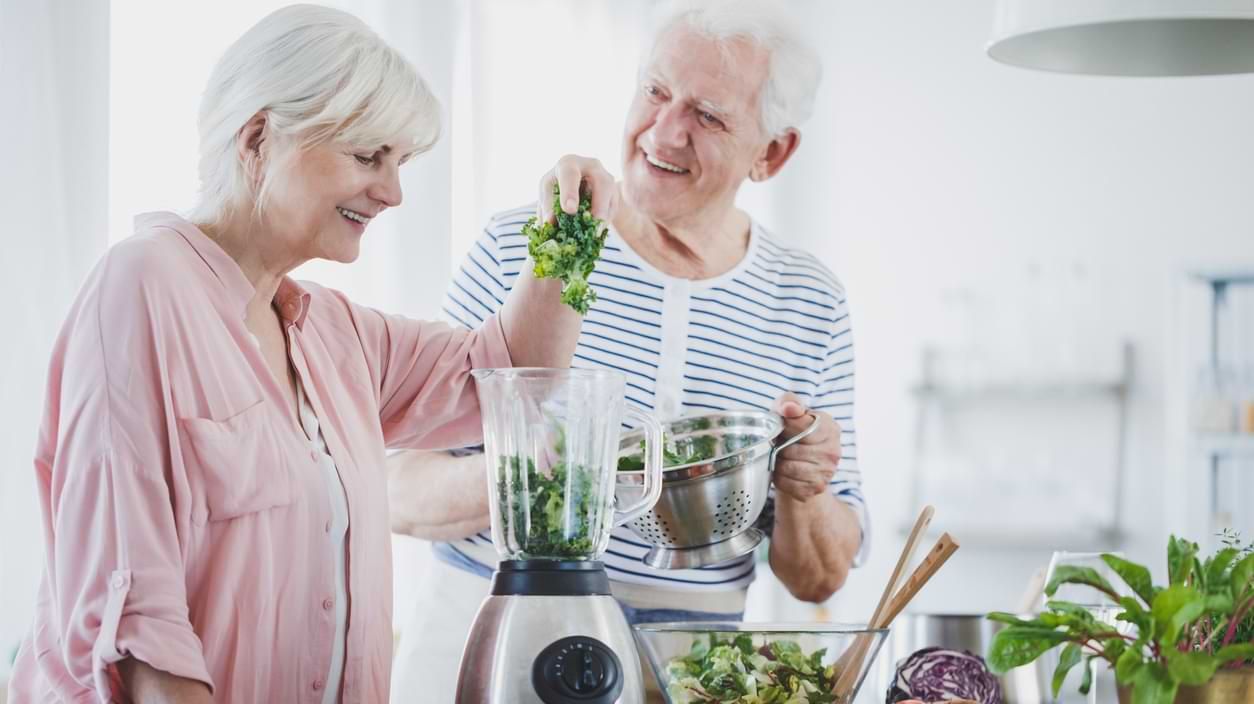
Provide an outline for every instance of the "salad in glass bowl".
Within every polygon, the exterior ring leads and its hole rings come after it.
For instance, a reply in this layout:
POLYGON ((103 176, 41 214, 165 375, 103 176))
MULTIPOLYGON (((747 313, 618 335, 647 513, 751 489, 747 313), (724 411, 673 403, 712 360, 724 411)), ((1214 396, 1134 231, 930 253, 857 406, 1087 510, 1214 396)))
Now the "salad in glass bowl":
POLYGON ((807 623, 764 623, 675 622, 636 625, 633 629, 670 704, 710 703, 759 704, 842 704, 853 700, 889 630, 871 629, 858 625, 807 623), (857 671, 844 698, 837 694, 837 684, 845 668, 857 666, 857 671), (862 658, 858 659, 856 644, 861 642, 862 658))

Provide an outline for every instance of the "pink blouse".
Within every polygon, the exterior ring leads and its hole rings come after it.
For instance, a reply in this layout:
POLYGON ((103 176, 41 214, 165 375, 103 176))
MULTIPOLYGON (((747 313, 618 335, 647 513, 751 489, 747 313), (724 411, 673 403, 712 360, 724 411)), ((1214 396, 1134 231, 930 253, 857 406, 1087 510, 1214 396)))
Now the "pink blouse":
MULTIPOLYGON (((193 225, 170 213, 137 217, 137 234, 113 247, 89 276, 55 344, 36 459, 46 560, 32 629, 22 645, 11 681, 11 702, 83 702, 122 699, 115 663, 129 655, 169 673, 209 683, 218 702, 322 702, 335 633, 335 555, 326 533, 332 524, 328 488, 295 416, 244 324, 244 310, 255 290, 232 259, 193 225)), ((347 496, 350 517, 347 550, 349 620, 342 690, 343 702, 387 702, 392 650, 392 583, 384 447, 437 448, 473 444, 482 434, 471 368, 510 366, 503 330, 494 317, 475 333, 384 314, 352 303, 338 292, 286 279, 274 299, 288 331, 290 360, 315 410, 347 496)))

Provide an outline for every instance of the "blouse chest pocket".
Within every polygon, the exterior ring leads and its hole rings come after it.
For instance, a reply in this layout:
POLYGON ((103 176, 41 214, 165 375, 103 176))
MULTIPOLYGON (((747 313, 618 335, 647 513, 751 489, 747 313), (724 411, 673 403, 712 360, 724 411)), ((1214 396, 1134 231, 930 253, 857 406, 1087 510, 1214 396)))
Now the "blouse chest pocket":
POLYGON ((274 428, 271 411, 264 400, 224 420, 201 418, 183 418, 178 422, 189 479, 203 491, 208 521, 222 521, 273 508, 291 504, 294 500, 293 472, 274 428))

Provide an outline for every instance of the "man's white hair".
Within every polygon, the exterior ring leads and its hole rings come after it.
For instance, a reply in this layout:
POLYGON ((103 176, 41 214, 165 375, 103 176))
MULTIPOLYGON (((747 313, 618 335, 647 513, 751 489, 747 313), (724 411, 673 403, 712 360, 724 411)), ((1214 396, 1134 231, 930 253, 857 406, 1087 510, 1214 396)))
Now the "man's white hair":
POLYGON ((273 167, 260 174, 253 159, 241 158, 235 145, 241 129, 258 113, 266 115, 268 137, 301 149, 332 142, 371 153, 395 138, 405 141, 391 146, 404 152, 429 150, 440 134, 440 104, 413 66, 358 18, 339 10, 311 5, 293 5, 275 11, 254 25, 229 47, 213 69, 199 108, 201 198, 190 216, 194 222, 219 224, 250 202, 259 213, 270 187, 273 167))
POLYGON ((738 39, 747 40, 764 48, 769 53, 769 69, 760 97, 761 125, 769 137, 776 137, 789 128, 799 128, 812 114, 815 94, 823 72, 819 55, 806 39, 787 3, 782 0, 666 0, 656 8, 643 56, 646 63, 651 57, 656 44, 664 34, 679 25, 722 44, 738 39))

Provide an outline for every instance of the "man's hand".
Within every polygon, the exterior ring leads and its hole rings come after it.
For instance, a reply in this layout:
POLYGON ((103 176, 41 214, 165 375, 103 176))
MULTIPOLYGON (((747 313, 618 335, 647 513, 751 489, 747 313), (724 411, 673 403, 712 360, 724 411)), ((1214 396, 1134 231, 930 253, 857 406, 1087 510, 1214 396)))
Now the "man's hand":
POLYGON ((776 488, 776 510, 769 555, 769 562, 775 574, 796 598, 817 603, 824 601, 843 585, 861 541, 858 518, 853 510, 830 493, 829 485, 840 459, 841 429, 830 415, 807 409, 797 396, 788 392, 775 401, 774 410, 784 419, 786 436, 793 437, 818 422, 813 432, 779 451, 772 480, 776 488))
POLYGON ((566 155, 561 158, 553 168, 542 177, 539 186, 537 216, 540 222, 555 222, 555 214, 552 209, 554 184, 558 184, 562 208, 566 213, 573 214, 578 210, 580 184, 586 182, 591 196, 591 214, 606 223, 611 222, 618 206, 618 191, 615 179, 603 166, 599 160, 575 155, 566 155))
POLYGON ((811 434, 779 452, 772 480, 777 490, 799 500, 804 501, 827 492, 841 455, 841 429, 828 413, 808 410, 794 393, 786 393, 775 401, 774 410, 784 419, 785 425, 783 437, 791 437, 805 430, 817 419, 819 425, 811 434))

